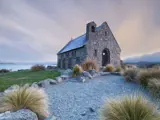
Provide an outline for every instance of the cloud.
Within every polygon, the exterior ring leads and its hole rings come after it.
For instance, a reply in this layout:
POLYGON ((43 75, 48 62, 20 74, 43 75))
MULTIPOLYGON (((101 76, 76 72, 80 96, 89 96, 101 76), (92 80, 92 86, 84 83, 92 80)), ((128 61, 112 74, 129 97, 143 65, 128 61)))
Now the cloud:
POLYGON ((12 1, 0 0, 0 56, 2 56, 0 60, 21 61, 56 61, 56 54, 70 39, 82 34, 85 32, 85 24, 93 19, 98 25, 105 21, 107 21, 115 36, 122 49, 122 57, 130 56, 140 54, 158 51, 160 42, 159 38, 160 36, 160 19, 159 10, 160 4, 159 0, 153 0, 155 1, 147 0, 105 0, 83 0, 79 1, 75 0, 33 0, 16 0, 12 1))

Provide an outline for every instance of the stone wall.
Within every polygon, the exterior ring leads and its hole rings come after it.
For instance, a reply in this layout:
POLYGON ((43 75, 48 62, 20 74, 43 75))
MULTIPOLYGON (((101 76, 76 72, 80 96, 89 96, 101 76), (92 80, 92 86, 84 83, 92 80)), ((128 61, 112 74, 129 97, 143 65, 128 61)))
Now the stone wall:
POLYGON ((110 54, 110 63, 114 65, 115 66, 119 66, 120 64, 120 54, 121 50, 111 31, 109 27, 106 22, 104 22, 101 27, 94 32, 88 31, 86 32, 89 32, 89 40, 86 47, 87 47, 88 58, 97 61, 98 65, 101 66, 102 66, 102 51, 107 48, 108 50, 109 48, 110 54), (97 56, 93 55, 95 54, 95 49, 97 52, 97 56))
POLYGON ((74 50, 69 51, 58 55, 58 67, 61 68, 65 69, 72 68, 74 68, 72 67, 76 64, 80 64, 86 59, 87 53, 86 47, 85 46, 74 50))

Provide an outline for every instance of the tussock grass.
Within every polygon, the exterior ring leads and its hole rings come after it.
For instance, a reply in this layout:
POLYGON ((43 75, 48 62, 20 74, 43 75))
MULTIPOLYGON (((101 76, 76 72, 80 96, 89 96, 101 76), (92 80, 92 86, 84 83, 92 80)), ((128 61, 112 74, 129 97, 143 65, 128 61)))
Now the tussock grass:
POLYGON ((148 85, 149 79, 156 78, 156 79, 160 79, 160 69, 150 68, 151 69, 147 69, 141 70, 137 77, 137 78, 144 87, 147 87, 148 85))
POLYGON ((157 110, 157 108, 153 104, 149 102, 144 98, 140 96, 128 96, 130 97, 125 97, 119 100, 113 100, 111 101, 107 104, 105 104, 101 111, 101 120, 160 120, 160 114, 157 110))
POLYGON ((115 71, 115 67, 111 64, 110 64, 106 65, 106 67, 104 69, 105 72, 114 72, 115 71))
POLYGON ((129 68, 130 69, 126 69, 123 74, 123 75, 127 81, 136 81, 137 78, 136 78, 139 71, 139 69, 129 68))
POLYGON ((72 76, 75 77, 79 75, 79 74, 83 72, 82 67, 78 65, 75 65, 73 69, 73 71, 72 76))
POLYGON ((31 67, 31 70, 34 71, 40 71, 45 70, 45 66, 43 65, 35 65, 31 67))
POLYGON ((121 72, 122 68, 120 66, 115 68, 115 72, 121 72))
POLYGON ((148 88, 150 92, 154 97, 159 99, 160 97, 160 79, 152 78, 153 79, 149 79, 148 86, 148 88))
POLYGON ((83 64, 82 62, 82 66, 81 64, 83 70, 85 71, 94 70, 98 71, 99 69, 98 65, 97 64, 94 60, 87 59, 83 64))
POLYGON ((0 112, 11 111, 16 111, 22 109, 28 109, 36 113, 37 115, 40 119, 44 119, 44 118, 48 117, 48 101, 47 96, 44 91, 43 89, 33 87, 29 87, 27 84, 23 86, 19 86, 12 90, 11 90, 4 94, 4 95, 1 99, 0 108, 0 112))

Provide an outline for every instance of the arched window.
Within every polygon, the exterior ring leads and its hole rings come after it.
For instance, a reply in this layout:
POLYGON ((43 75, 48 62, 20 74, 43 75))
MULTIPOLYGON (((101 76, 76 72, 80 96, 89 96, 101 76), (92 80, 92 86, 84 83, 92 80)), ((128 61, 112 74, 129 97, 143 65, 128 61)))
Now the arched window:
POLYGON ((95 26, 92 26, 91 29, 92 32, 95 32, 95 26))

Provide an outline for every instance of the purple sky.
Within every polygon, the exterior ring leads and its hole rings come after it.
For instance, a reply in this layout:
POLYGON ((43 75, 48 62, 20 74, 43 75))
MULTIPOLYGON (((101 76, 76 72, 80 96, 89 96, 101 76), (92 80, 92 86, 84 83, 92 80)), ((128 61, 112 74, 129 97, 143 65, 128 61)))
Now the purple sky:
POLYGON ((56 61, 56 53, 72 38, 74 38, 84 33, 85 31, 85 24, 93 20, 99 25, 103 22, 107 21, 111 29, 122 49, 121 57, 124 58, 130 56, 138 55, 160 51, 160 0, 0 0, 0 60, 5 61, 21 61, 25 62, 32 61, 56 61))

